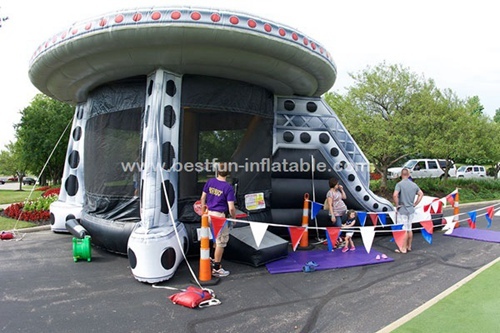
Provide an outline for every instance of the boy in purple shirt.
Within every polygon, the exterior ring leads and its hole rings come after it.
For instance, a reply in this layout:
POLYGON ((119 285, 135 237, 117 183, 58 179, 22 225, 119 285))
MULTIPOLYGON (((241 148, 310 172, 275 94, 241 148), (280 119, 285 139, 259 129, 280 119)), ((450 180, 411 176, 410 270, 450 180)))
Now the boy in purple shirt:
MULTIPOLYGON (((226 217, 226 212, 229 212, 231 218, 235 218, 236 213, 235 204, 235 195, 233 187, 226 181, 228 175, 227 164, 223 163, 217 164, 217 177, 208 180, 204 187, 200 201, 201 201, 202 209, 206 206, 208 209, 208 215, 211 216, 226 217)), ((229 275, 229 271, 224 270, 221 265, 221 261, 223 253, 229 239, 229 233, 230 229, 227 223, 220 232, 215 242, 214 263, 212 271, 213 276, 220 277, 229 275)))

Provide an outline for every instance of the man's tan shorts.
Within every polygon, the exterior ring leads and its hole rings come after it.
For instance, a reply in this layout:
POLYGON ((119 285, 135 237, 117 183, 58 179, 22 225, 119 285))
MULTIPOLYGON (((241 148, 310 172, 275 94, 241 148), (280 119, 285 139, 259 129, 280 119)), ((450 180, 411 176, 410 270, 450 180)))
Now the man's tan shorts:
MULTIPOLYGON (((217 238, 216 239, 216 243, 219 247, 223 248, 227 245, 229 238, 230 229, 227 222, 221 230, 217 238)), ((213 211, 208 211, 208 215, 210 216, 210 215, 218 217, 226 217, 225 214, 226 213, 213 211)), ((209 222, 211 226, 211 221, 209 217, 209 222)))

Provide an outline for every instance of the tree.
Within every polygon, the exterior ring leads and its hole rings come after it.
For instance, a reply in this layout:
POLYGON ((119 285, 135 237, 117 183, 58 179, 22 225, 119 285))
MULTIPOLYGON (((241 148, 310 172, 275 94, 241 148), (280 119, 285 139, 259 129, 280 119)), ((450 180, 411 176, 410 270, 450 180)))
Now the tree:
POLYGON ((64 135, 49 161, 48 159, 51 153, 73 116, 73 107, 68 104, 57 101, 42 94, 38 94, 34 98, 30 105, 21 111, 21 120, 19 124, 15 125, 19 157, 26 165, 28 170, 37 175, 41 172, 45 164, 47 163, 43 176, 41 175, 42 181, 46 177, 56 183, 58 183, 62 177, 69 135, 64 135))
POLYGON ((324 98, 337 114, 370 161, 374 164, 376 169, 382 176, 381 188, 387 188, 387 174, 388 168, 398 163, 410 154, 416 153, 414 147, 422 134, 415 122, 418 118, 413 117, 407 106, 411 101, 413 95, 420 91, 425 83, 423 79, 400 65, 389 65, 384 62, 372 68, 368 67, 359 73, 350 75, 354 81, 354 85, 348 89, 346 96, 333 93, 327 93, 324 98))
POLYGON ((20 159, 19 146, 16 141, 15 143, 10 142, 8 145, 6 145, 7 150, 2 150, 0 153, 0 174, 5 174, 19 177, 18 178, 19 184, 19 190, 22 190, 22 180, 26 173, 27 167, 23 160, 20 159))
POLYGON ((493 118, 493 121, 497 123, 500 123, 500 108, 499 108, 495 110, 495 114, 493 118))
POLYGON ((478 96, 472 96, 474 97, 469 97, 466 101, 466 107, 472 115, 483 115, 484 106, 480 103, 480 100, 478 96))

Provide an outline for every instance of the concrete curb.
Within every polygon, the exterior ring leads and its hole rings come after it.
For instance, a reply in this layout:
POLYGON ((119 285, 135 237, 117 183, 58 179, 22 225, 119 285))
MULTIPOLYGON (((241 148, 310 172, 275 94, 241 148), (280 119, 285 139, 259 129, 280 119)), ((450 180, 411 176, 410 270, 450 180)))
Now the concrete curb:
POLYGON ((51 228, 51 226, 49 225, 42 225, 44 226, 30 227, 26 228, 16 229, 17 232, 24 233, 28 233, 41 231, 50 230, 51 228))
POLYGON ((378 331, 375 333, 389 333, 401 326, 426 310, 443 299, 474 278, 482 272, 495 264, 500 261, 500 257, 499 257, 476 271, 455 284, 419 307, 392 323, 378 331))

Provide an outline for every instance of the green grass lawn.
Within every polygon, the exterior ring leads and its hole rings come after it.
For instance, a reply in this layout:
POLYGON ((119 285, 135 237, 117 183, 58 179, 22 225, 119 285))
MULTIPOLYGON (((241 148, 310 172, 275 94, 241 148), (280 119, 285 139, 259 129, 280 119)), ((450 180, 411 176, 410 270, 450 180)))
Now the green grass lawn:
POLYGON ((423 312, 393 331, 393 333, 414 332, 412 333, 426 332, 498 332, 500 328, 498 316, 498 312, 500 308, 500 289, 498 286, 498 282, 500 275, 500 262, 496 262, 495 264, 488 268, 447 296, 423 312))
MULTIPOLYGON (((0 190, 0 204, 7 204, 19 202, 24 202, 31 192, 30 190, 24 190, 20 191, 16 190, 0 190)), ((34 199, 40 197, 43 192, 41 191, 33 191, 33 192, 30 197, 34 199)))
MULTIPOLYGON (((18 190, 0 190, 0 204, 7 204, 19 202, 23 202, 29 197, 33 199, 40 197, 43 192, 34 190, 32 194, 30 190, 16 191, 18 190)), ((4 231, 8 230, 25 228, 35 226, 37 225, 34 223, 23 221, 18 221, 13 219, 7 218, 0 216, 0 231, 4 231)))
POLYGON ((7 231, 15 229, 19 229, 23 228, 32 227, 36 226, 36 224, 31 222, 22 221, 18 221, 13 219, 7 218, 0 216, 0 232, 3 231, 7 231))

